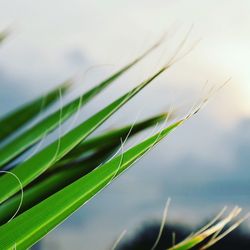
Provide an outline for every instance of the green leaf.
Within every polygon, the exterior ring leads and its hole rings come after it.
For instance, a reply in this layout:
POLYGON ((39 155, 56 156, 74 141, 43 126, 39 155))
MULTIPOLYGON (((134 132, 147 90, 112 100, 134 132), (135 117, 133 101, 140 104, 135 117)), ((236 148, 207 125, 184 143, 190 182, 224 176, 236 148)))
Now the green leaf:
POLYGON ((193 237, 188 240, 185 240, 179 244, 167 250, 187 250, 191 249, 195 246, 202 242, 205 239, 199 236, 195 236, 197 237, 193 237))
MULTIPOLYGON (((160 44, 158 42, 149 49, 143 54, 139 57, 133 61, 101 83, 84 94, 50 115, 26 131, 6 145, 0 150, 0 168, 3 168, 5 164, 12 160, 21 153, 37 142, 63 122, 75 113, 81 107, 91 100, 95 96, 108 86, 115 80, 147 55, 160 44)), ((22 117, 23 113, 19 115, 22 117)))
MULTIPOLYGON (((51 91, 47 94, 43 96, 38 98, 8 114, 4 117, 0 119, 0 140, 4 139, 8 136, 10 135, 33 118, 37 116, 43 110, 51 104, 57 100, 58 100, 60 91, 64 94, 68 89, 70 85, 69 82, 66 82, 51 91)), ((1 149, 1 151, 3 150, 5 149, 1 149)))
MULTIPOLYGON (((23 193, 23 197, 21 206, 17 214, 18 215, 29 209, 46 198, 68 185, 74 181, 90 172, 94 169, 109 157, 115 150, 117 145, 115 145, 98 151, 92 154, 88 157, 78 162, 72 163, 68 166, 64 166, 59 169, 60 170, 56 169, 49 173, 46 173, 46 175, 39 178, 26 187, 23 193)), ((0 206, 0 225, 7 222, 15 213, 20 203, 21 195, 18 193, 5 202, 0 206)))
MULTIPOLYGON (((167 67, 163 67, 159 71, 136 87, 124 95, 113 102, 81 124, 54 142, 23 163, 19 165, 11 171, 20 181, 24 187, 36 178, 53 165, 69 152, 83 140, 88 136, 106 120, 114 113, 152 81, 167 69, 167 67)), ((9 174, 4 174, 0 179, 0 204, 20 190, 20 186, 18 182, 9 174)))
POLYGON ((106 132, 102 134, 81 142, 78 146, 71 151, 64 157, 59 161, 57 165, 60 164, 64 164, 71 161, 92 150, 98 148, 102 148, 107 147, 114 144, 120 144, 121 140, 124 141, 128 134, 131 136, 151 126, 161 122, 165 120, 169 115, 168 113, 164 113, 134 124, 128 125, 124 127, 106 132))
POLYGON ((238 227, 247 219, 249 218, 250 214, 250 213, 248 213, 243 217, 239 219, 238 219, 228 228, 224 230, 224 228, 228 225, 241 213, 242 209, 238 207, 235 207, 228 215, 221 219, 221 217, 227 209, 225 208, 210 222, 202 228, 197 232, 191 235, 182 241, 167 250, 185 250, 192 249, 194 246, 197 249, 205 250, 212 246, 217 242, 222 239, 231 232, 238 227))
MULTIPOLYGON (((21 209, 19 210, 19 214, 28 209, 57 191, 79 178, 88 173, 103 162, 109 156, 120 146, 121 142, 137 133, 166 119, 170 115, 166 114, 162 114, 146 120, 112 131, 107 132, 87 140, 80 144, 79 151, 71 157, 61 162, 63 165, 52 167, 52 171, 48 171, 38 178, 38 182, 36 181, 32 186, 28 185, 24 193, 21 209), (76 161, 80 155, 81 157, 83 152, 93 151, 95 152, 76 161), (76 162, 72 162, 73 159, 76 162)), ((0 206, 0 224, 1 224, 9 220, 15 212, 20 202, 20 194, 17 194, 8 200, 0 206)))
POLYGON ((8 223, 0 227, 0 245, 2 249, 11 249, 15 247, 18 249, 26 249, 35 243, 44 236, 51 230, 64 220, 71 214, 94 196, 98 192, 107 186, 112 180, 123 172, 155 145, 183 122, 182 120, 175 123, 158 133, 147 139, 106 163, 63 189, 32 208, 25 212, 8 223))

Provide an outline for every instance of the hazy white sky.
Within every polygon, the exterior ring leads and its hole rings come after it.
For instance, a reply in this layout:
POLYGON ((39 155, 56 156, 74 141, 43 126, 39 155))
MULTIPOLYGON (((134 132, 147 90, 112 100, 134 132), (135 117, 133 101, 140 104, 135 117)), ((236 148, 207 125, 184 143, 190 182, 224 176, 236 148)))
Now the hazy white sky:
MULTIPOLYGON (((69 1, 33 1, 29 0, 19 1, 1 0, 0 21, 0 27, 10 26, 13 30, 12 36, 1 51, 0 64, 3 69, 11 74, 15 71, 15 77, 30 78, 39 78, 36 84, 49 85, 80 71, 85 71, 87 66, 98 64, 109 64, 113 65, 110 70, 124 63, 134 56, 140 53, 157 39, 167 30, 171 30, 171 36, 163 46, 161 52, 167 50, 166 58, 171 54, 171 50, 180 40, 188 28, 193 24, 194 28, 190 38, 190 44, 200 38, 202 40, 191 55, 176 66, 177 70, 171 75, 171 81, 187 86, 192 83, 200 85, 207 80, 215 83, 223 81, 232 76, 232 82, 230 87, 224 94, 220 103, 230 107, 230 114, 225 110, 219 114, 232 118, 232 113, 245 115, 250 113, 250 77, 249 64, 250 52, 249 48, 250 38, 249 28, 250 22, 249 12, 250 8, 250 2, 246 0, 236 1, 221 0, 203 1, 165 1, 161 0, 151 1, 147 0, 135 1, 130 0, 122 1, 81 1, 77 0, 69 1), (87 64, 76 64, 72 66, 73 59, 87 64)), ((150 63, 150 67, 156 69, 154 61, 150 63)), ((139 71, 139 77, 143 76, 139 71)), ((32 88, 36 88, 33 82, 32 88)))

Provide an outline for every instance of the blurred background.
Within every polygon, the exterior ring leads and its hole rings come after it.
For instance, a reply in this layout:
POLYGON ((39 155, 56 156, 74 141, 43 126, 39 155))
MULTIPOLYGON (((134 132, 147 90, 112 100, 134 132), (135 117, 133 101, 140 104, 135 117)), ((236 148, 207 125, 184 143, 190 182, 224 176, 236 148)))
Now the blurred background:
MULTIPOLYGON (((167 198, 172 199, 168 217, 169 223, 187 225, 194 229, 204 221, 226 205, 231 206, 238 205, 248 212, 250 207, 250 172, 249 168, 250 154, 250 46, 250 2, 246 0, 222 0, 218 1, 192 0, 105 0, 70 0, 39 1, 23 0, 0 0, 0 30, 10 28, 10 36, 0 48, 0 112, 1 116, 25 102, 33 99, 67 79, 73 78, 76 84, 72 92, 63 99, 63 104, 85 90, 90 88, 142 53, 166 33, 166 39, 158 49, 90 103, 74 119, 74 126, 137 84, 158 69, 171 57, 189 28, 194 25, 184 50, 199 42, 190 54, 174 65, 162 76, 145 89, 120 111, 100 128, 100 131, 139 120, 172 108, 184 112, 207 93, 210 86, 218 86, 231 77, 230 83, 212 98, 209 103, 202 111, 173 133, 133 167, 46 237, 41 244, 42 249, 108 249, 125 228, 128 232, 122 241, 126 241, 147 221, 160 220, 167 198)), ((136 141, 152 134, 152 129, 138 136, 136 141)), ((72 121, 65 124, 63 129, 67 130, 72 125, 72 121)), ((54 138, 55 134, 50 136, 43 146, 54 138)), ((249 222, 245 222, 245 227, 249 229, 249 222)))

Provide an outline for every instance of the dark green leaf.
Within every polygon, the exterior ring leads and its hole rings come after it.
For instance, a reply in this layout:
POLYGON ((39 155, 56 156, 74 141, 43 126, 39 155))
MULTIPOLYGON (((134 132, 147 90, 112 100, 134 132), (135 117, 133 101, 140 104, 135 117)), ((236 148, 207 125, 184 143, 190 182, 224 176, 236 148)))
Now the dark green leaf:
MULTIPOLYGON (((38 98, 8 114, 4 117, 0 119, 0 140, 1 140, 12 134, 18 130, 19 128, 38 115, 47 107, 52 103, 59 99, 59 96, 60 90, 62 94, 63 93, 70 87, 69 82, 66 82, 61 85, 55 89, 54 89, 47 94, 43 96, 38 98)), ((0 166, 1 164, 1 160, 3 159, 0 159, 0 166)), ((3 150, 2 148, 1 151, 3 150)))
POLYGON ((10 222, 0 227, 0 245, 2 249, 10 249, 16 247, 19 249, 25 249, 29 247, 39 240, 76 210, 93 197, 98 192, 110 183, 112 180, 123 172, 168 134, 183 122, 182 120, 166 128, 160 132, 133 147, 124 153, 116 157, 90 173, 83 177, 51 196, 14 219, 10 222))

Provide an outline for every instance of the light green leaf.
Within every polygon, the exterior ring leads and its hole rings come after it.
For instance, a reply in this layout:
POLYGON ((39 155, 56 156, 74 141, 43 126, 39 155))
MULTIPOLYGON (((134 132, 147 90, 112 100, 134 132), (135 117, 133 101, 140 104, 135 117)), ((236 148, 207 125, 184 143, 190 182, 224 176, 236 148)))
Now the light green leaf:
MULTIPOLYGON (((24 191, 22 205, 19 214, 31 207, 72 182, 77 179, 88 173, 110 156, 121 144, 121 142, 137 133, 166 119, 170 115, 166 114, 162 114, 146 120, 118 129, 104 133, 83 142, 80 146, 79 151, 75 152, 74 157, 69 158, 61 162, 60 168, 56 165, 52 167, 52 172, 51 170, 42 175, 32 186, 28 185, 24 191), (95 151, 87 156, 76 161, 76 157, 82 156, 82 152, 90 152, 95 151), (72 162, 73 159, 76 162, 72 162)), ((6 222, 15 212, 20 202, 20 195, 19 193, 5 202, 0 207, 0 224, 6 222)))
POLYGON ((128 150, 123 154, 119 155, 90 173, 71 184, 14 219, 10 222, 0 227, 0 245, 2 249, 11 249, 15 247, 18 249, 26 249, 35 243, 44 236, 51 230, 64 220, 71 214, 94 196, 98 192, 111 182, 112 180, 123 172, 155 145, 183 122, 183 119, 173 124, 165 129, 128 150))
POLYGON ((239 219, 237 219, 235 223, 228 228, 224 230, 223 229, 231 222, 241 213, 242 209, 238 207, 235 207, 227 216, 221 219, 221 217, 227 209, 225 208, 210 222, 202 228, 197 232, 191 235, 182 241, 167 250, 187 250, 191 249, 195 247, 198 247, 198 249, 203 250, 207 249, 212 246, 217 242, 222 239, 231 232, 235 229, 240 226, 240 224, 250 217, 250 213, 248 213, 243 217, 239 219))
MULTIPOLYGON (((0 168, 3 168, 5 164, 12 160, 21 153, 37 142, 63 122, 71 116, 77 111, 94 97, 107 87, 115 80, 147 55, 161 43, 158 42, 149 49, 143 54, 139 57, 114 74, 84 94, 50 115, 23 133, 3 147, 0 151, 0 168)), ((23 113, 18 116, 22 117, 23 113)))
MULTIPOLYGON (((32 181, 57 162, 88 136, 106 120, 114 113, 152 81, 168 68, 164 67, 152 76, 130 91, 91 117, 86 121, 81 124, 54 142, 23 163, 14 168, 11 172, 18 178, 24 187, 32 181)), ((0 204, 20 190, 20 185, 16 181, 9 173, 0 177, 0 204), (8 189, 5 188, 8 186, 8 189)))
MULTIPOLYGON (((40 114, 41 112, 42 111, 52 103, 59 99, 60 90, 62 94, 66 92, 70 86, 69 82, 66 82, 51 91, 45 95, 41 97, 38 98, 6 115, 5 117, 1 118, 0 119, 0 141, 10 135, 33 118, 40 114)), ((0 164, 1 166, 2 156, 0 156, 0 164)), ((5 150, 1 149, 1 152, 5 150)))
MULTIPOLYGON (((58 170, 50 172, 40 178, 30 185, 27 186, 23 193, 23 197, 20 209, 18 211, 17 215, 18 215, 29 209, 46 198, 68 185, 74 181, 90 172, 107 159, 114 151, 117 145, 112 146, 103 150, 100 150, 94 153, 90 156, 78 162, 72 163, 67 166, 62 167, 58 170)), ((5 202, 0 206, 0 225, 7 222, 15 213, 20 203, 21 195, 18 193, 5 202)))
POLYGON ((165 120, 169 115, 168 113, 164 113, 159 115, 145 120, 137 123, 133 124, 117 129, 112 130, 101 134, 101 135, 96 136, 87 140, 82 141, 78 146, 71 151, 64 157, 59 162, 60 165, 68 162, 73 160, 90 151, 97 148, 102 148, 115 144, 120 144, 120 143, 122 139, 123 142, 127 135, 131 136, 151 126, 161 122, 165 120))

